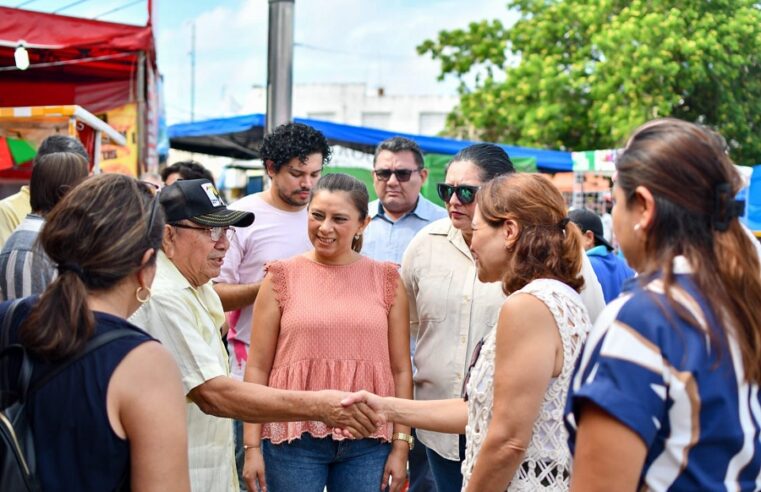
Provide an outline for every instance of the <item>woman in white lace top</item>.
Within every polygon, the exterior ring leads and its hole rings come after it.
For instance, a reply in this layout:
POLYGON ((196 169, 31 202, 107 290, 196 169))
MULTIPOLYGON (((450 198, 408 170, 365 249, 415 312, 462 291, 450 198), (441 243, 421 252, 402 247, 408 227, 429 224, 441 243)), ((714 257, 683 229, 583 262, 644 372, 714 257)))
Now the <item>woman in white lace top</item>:
POLYGON ((582 286, 580 234, 577 227, 566 218, 566 208, 562 196, 547 179, 540 175, 516 174, 497 178, 481 187, 478 196, 478 207, 473 220, 473 236, 470 248, 478 267, 479 280, 486 282, 502 281, 504 291, 508 296, 501 309, 497 325, 476 347, 464 389, 464 399, 417 401, 378 397, 366 393, 355 396, 353 400, 363 399, 390 420, 434 431, 466 434, 466 454, 462 469, 464 477, 463 491, 503 491, 568 490, 571 464, 562 417, 571 373, 590 325, 589 317, 578 293, 582 286))

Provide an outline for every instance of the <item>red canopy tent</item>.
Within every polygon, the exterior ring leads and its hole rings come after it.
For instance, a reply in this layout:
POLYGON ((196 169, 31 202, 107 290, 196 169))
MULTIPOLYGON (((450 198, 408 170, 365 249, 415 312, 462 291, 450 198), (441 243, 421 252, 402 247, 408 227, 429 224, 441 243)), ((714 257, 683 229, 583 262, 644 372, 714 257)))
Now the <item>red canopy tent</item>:
POLYGON ((136 103, 138 124, 137 141, 139 169, 158 166, 155 160, 155 149, 158 127, 156 84, 157 80, 156 53, 150 17, 151 4, 148 0, 149 18, 146 26, 135 26, 4 7, 0 7, 0 107, 59 105, 78 105, 95 115, 131 103, 136 103), (14 52, 22 41, 28 53, 30 65, 27 70, 20 70, 15 66, 14 52))

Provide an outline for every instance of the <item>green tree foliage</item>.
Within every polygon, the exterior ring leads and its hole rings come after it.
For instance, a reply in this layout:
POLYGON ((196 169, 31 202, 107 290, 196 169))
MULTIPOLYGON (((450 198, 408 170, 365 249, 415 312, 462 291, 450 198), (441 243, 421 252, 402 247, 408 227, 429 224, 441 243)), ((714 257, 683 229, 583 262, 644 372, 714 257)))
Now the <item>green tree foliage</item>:
POLYGON ((638 125, 654 117, 673 116, 710 125, 727 137, 735 161, 749 164, 761 162, 761 7, 758 2, 747 0, 511 0, 506 7, 520 14, 518 22, 508 30, 499 20, 471 23, 467 29, 440 32, 436 40, 427 40, 417 47, 419 54, 427 54, 440 62, 440 79, 451 75, 460 79, 460 105, 449 115, 447 133, 454 136, 506 142, 519 145, 576 150, 616 147, 638 125))

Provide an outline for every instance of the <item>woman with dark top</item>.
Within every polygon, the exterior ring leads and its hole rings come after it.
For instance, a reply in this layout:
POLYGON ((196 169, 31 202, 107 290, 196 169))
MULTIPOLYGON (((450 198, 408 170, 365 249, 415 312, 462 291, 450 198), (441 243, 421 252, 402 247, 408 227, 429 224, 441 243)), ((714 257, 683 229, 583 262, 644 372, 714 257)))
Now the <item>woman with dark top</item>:
MULTIPOLYGON (((38 477, 44 491, 104 491, 133 489, 143 491, 189 491, 184 400, 178 370, 170 355, 148 335, 124 320, 148 299, 155 270, 155 254, 160 246, 164 221, 162 211, 152 189, 128 176, 109 174, 91 178, 72 190, 49 214, 38 241, 58 268, 59 274, 41 296, 24 298, 14 313, 9 341, 22 343, 34 361, 33 381, 82 351, 89 339, 114 330, 127 330, 133 334, 110 341, 68 365, 51 380, 32 393, 27 404, 29 422, 33 433, 38 477)), ((3 318, 10 303, 0 305, 3 318)))

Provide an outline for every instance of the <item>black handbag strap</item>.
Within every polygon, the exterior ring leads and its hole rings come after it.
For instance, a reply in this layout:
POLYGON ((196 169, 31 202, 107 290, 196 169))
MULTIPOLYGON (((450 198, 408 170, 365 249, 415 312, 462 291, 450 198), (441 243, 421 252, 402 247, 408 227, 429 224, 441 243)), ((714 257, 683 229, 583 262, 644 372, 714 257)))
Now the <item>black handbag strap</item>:
MULTIPOLYGON (((24 348, 19 344, 10 344, 10 334, 14 315, 22 300, 18 299, 9 304, 2 321, 0 328, 0 362, 0 386, 6 390, 14 387, 11 381, 11 358, 14 353, 20 353, 20 362, 18 376, 16 380, 17 395, 25 395, 32 376, 32 366, 26 355, 24 348)), ((10 403, 4 400, 3 405, 10 403)))
POLYGON ((1 330, 0 337, 2 337, 2 343, 0 344, 0 348, 4 349, 10 345, 10 329, 12 325, 12 319, 17 308, 21 303, 24 299, 16 299, 11 303, 7 309, 2 321, 2 326, 1 330))

